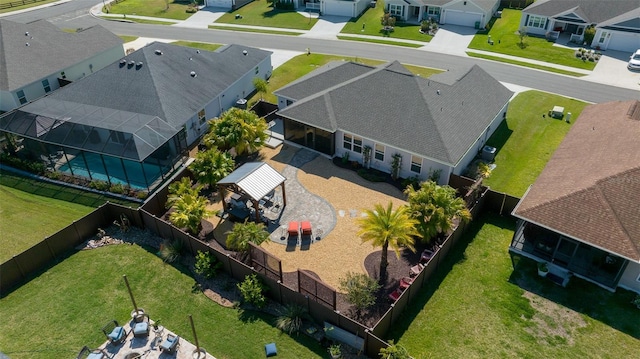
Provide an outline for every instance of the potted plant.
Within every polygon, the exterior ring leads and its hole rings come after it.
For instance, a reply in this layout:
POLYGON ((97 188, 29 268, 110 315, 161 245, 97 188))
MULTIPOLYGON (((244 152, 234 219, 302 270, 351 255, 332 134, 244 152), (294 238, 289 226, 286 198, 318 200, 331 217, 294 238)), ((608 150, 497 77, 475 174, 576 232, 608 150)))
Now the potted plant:
POLYGON ((540 275, 542 277, 546 277, 548 273, 549 272, 548 267, 546 262, 539 262, 538 265, 538 275, 540 275))
POLYGON ((156 319, 156 320, 152 322, 154 323, 152 325, 155 331, 157 331, 158 330, 160 325, 161 319, 156 319))
POLYGON ((330 354, 332 359, 337 359, 341 357, 341 348, 340 344, 334 344, 330 346, 328 350, 330 354))

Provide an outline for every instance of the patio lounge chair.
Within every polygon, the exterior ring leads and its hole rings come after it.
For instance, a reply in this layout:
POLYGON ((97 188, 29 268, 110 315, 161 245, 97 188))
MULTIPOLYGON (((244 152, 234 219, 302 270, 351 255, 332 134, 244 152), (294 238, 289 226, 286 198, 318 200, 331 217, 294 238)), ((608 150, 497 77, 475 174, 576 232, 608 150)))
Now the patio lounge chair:
POLYGON ((117 345, 123 343, 128 335, 128 333, 123 326, 120 326, 116 320, 110 320, 102 329, 102 331, 105 335, 111 344, 117 345))
POLYGON ((433 251, 429 249, 425 249, 421 254, 420 263, 424 263, 426 264, 433 256, 435 254, 434 251, 433 251))
POLYGON ((299 225, 297 221, 291 221, 293 222, 289 222, 288 231, 288 236, 291 237, 293 237, 291 236, 297 237, 299 233, 299 225))
POLYGON ((175 353, 178 346, 180 337, 176 335, 171 334, 167 334, 167 338, 161 343, 160 347, 161 351, 168 353, 175 353))
POLYGON ((302 223, 301 221, 300 228, 303 236, 304 235, 310 235, 312 234, 312 230, 311 223, 308 221, 303 221, 302 223))
POLYGON ((412 283, 414 279, 410 277, 404 277, 400 280, 399 287, 400 289, 404 290, 409 287, 412 283))
POLYGON ((85 346, 81 349, 81 350, 76 358, 77 359, 104 359, 109 357, 107 352, 102 349, 90 349, 89 347, 85 346))
POLYGON ((149 321, 149 317, 147 314, 143 314, 134 318, 134 323, 132 331, 133 331, 134 337, 144 337, 148 336, 150 329, 149 321))
POLYGON ((394 302, 398 300, 403 291, 401 288, 397 288, 391 293, 390 293, 388 297, 394 302))

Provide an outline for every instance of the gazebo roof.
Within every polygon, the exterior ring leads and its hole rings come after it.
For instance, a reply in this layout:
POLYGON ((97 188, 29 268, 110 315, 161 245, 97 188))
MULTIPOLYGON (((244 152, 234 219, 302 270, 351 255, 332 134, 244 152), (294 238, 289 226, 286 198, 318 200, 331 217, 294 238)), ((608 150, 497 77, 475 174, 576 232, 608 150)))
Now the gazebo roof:
POLYGON ((225 186, 235 186, 248 195, 257 202, 287 179, 265 162, 249 162, 244 164, 227 176, 218 182, 218 185, 225 186))

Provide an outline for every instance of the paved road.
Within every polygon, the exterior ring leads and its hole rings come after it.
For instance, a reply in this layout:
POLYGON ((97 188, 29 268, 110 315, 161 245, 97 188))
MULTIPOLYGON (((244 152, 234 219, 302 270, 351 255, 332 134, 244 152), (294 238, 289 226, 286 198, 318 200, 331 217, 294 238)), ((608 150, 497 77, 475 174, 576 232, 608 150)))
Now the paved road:
POLYGON ((595 103, 618 100, 640 99, 640 91, 622 88, 585 81, 581 79, 472 58, 401 47, 380 45, 361 42, 354 42, 254 33, 199 29, 160 25, 141 24, 110 21, 94 18, 88 14, 90 7, 96 4, 96 0, 75 0, 63 4, 9 16, 6 18, 21 22, 27 22, 45 18, 61 28, 80 28, 99 24, 119 35, 129 35, 153 38, 175 39, 219 43, 236 43, 257 47, 297 51, 304 51, 308 47, 313 52, 385 60, 398 60, 403 63, 446 69, 466 68, 473 64, 478 64, 500 81, 559 94, 595 103))

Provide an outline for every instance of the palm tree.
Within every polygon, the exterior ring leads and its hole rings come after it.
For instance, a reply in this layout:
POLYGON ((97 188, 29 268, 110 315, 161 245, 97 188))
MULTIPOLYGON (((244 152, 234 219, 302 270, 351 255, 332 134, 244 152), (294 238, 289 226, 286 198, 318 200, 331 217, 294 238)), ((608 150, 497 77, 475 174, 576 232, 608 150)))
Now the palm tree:
POLYGON ((432 181, 426 181, 421 184, 420 189, 416 190, 411 186, 407 187, 404 192, 407 196, 411 215, 418 223, 417 228, 423 239, 428 242, 434 237, 440 233, 445 233, 452 229, 456 218, 464 222, 471 220, 471 214, 467 208, 463 199, 456 196, 456 190, 449 186, 440 186, 432 181))
POLYGON ((172 205, 173 213, 172 211, 169 217, 170 221, 179 228, 187 228, 187 230, 193 234, 198 234, 201 226, 202 219, 209 217, 212 213, 206 209, 209 202, 206 198, 193 193, 187 193, 177 198, 172 205))
POLYGON ((400 256, 400 249, 405 247, 415 252, 413 236, 420 236, 416 229, 417 221, 410 217, 407 206, 401 206, 396 210, 391 209, 393 205, 390 201, 385 209, 381 204, 376 204, 374 210, 365 210, 366 216, 359 219, 360 229, 358 233, 363 242, 371 242, 373 246, 382 248, 380 267, 380 281, 383 282, 386 278, 386 269, 388 265, 387 255, 388 247, 392 248, 398 257, 400 256))
POLYGON ((179 181, 174 182, 169 185, 169 192, 166 204, 168 208, 172 207, 174 203, 184 195, 193 194, 197 196, 202 188, 201 186, 192 187, 191 179, 188 177, 184 177, 179 181))
POLYGON ((258 246, 264 242, 269 240, 269 234, 265 229, 263 223, 246 222, 244 223, 236 223, 232 229, 226 233, 227 235, 226 244, 229 249, 237 251, 242 255, 247 253, 249 250, 249 243, 253 243, 258 246))
POLYGON ((218 181, 230 174, 234 169, 235 163, 230 154, 226 152, 222 152, 214 147, 202 152, 198 152, 193 162, 189 167, 195 175, 200 183, 207 184, 211 188, 216 185, 218 181))
POLYGON ((217 147, 224 151, 234 148, 238 155, 255 152, 263 146, 268 137, 265 131, 267 128, 267 123, 253 112, 236 108, 232 108, 222 114, 220 118, 216 118, 210 121, 210 130, 203 138, 204 143, 209 147, 217 147))

